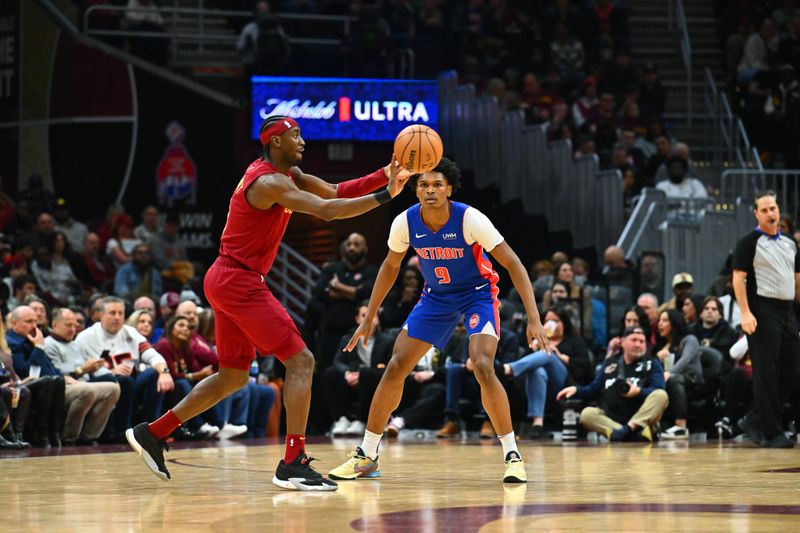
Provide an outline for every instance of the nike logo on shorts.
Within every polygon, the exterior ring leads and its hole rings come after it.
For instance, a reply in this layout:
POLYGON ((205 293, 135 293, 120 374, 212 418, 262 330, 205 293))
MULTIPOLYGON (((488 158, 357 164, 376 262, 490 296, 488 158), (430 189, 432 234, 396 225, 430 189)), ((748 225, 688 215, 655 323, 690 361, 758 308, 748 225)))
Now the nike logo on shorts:
POLYGON ((427 234, 416 234, 415 232, 415 237, 417 238, 421 238, 427 236, 427 234))
POLYGON ((488 284, 489 283, 485 283, 485 284, 475 287, 475 290, 479 290, 487 286, 488 284))

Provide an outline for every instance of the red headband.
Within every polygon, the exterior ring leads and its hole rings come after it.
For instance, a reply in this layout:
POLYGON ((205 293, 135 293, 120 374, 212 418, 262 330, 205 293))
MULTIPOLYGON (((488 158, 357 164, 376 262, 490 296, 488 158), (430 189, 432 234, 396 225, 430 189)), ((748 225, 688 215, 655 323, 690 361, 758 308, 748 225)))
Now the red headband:
POLYGON ((292 118, 286 117, 277 121, 260 133, 260 139, 263 146, 265 146, 269 143, 272 136, 280 135, 288 131, 294 127, 299 127, 298 123, 292 118))

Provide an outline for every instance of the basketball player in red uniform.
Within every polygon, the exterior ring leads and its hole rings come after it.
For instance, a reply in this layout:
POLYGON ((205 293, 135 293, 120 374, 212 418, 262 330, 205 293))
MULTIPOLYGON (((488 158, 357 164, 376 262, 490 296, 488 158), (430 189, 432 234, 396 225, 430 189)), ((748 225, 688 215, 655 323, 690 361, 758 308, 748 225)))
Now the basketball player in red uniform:
POLYGON ((293 211, 311 214, 326 220, 354 217, 372 210, 400 193, 410 174, 395 161, 370 175, 334 185, 302 172, 296 165, 300 163, 305 144, 296 121, 285 116, 271 116, 262 123, 260 137, 264 149, 263 156, 249 166, 231 198, 227 221, 221 237, 219 256, 205 276, 204 287, 206 296, 215 314, 219 372, 199 382, 181 402, 152 424, 143 423, 126 431, 126 439, 154 474, 164 481, 171 479, 164 461, 165 439, 185 421, 203 412, 248 383, 250 365, 257 352, 274 355, 286 366, 286 379, 283 393, 287 417, 286 453, 278 466, 272 482, 281 487, 296 490, 336 490, 337 485, 314 470, 304 448, 306 426, 310 401, 314 360, 292 319, 266 286, 265 279, 273 263, 283 234, 293 211))

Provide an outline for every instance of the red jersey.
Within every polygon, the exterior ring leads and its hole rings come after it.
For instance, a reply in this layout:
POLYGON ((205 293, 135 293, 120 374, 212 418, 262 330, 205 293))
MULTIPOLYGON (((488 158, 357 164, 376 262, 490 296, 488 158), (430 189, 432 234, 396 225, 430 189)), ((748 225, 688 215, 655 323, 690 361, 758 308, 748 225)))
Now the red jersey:
POLYGON ((259 159, 249 166, 236 188, 232 196, 226 223, 220 241, 219 255, 233 259, 255 272, 266 276, 274 261, 279 245, 289 221, 292 211, 276 203, 271 208, 264 210, 256 209, 249 204, 245 196, 246 190, 259 176, 281 172, 269 162, 259 159))

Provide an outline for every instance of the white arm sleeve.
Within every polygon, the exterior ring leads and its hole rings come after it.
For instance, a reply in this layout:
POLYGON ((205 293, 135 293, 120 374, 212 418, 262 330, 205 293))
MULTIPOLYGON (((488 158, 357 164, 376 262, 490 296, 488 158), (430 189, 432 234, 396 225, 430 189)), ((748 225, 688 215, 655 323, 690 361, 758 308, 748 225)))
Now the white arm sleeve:
POLYGON ((389 248, 393 251, 399 253, 405 253, 409 246, 410 242, 407 216, 407 212, 405 211, 396 216, 392 223, 387 243, 389 248))
POLYGON ((482 246, 486 252, 490 252, 498 245, 504 241, 503 237, 495 227, 488 217, 474 208, 470 207, 464 212, 463 229, 465 242, 470 245, 476 242, 482 246))

